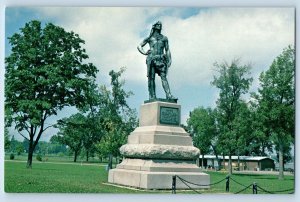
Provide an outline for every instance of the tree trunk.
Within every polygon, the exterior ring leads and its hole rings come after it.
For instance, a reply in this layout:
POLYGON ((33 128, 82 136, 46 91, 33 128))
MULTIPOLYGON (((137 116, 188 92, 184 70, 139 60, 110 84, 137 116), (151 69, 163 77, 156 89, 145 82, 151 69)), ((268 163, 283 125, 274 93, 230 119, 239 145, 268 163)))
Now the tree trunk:
POLYGON ((213 149, 214 153, 215 154, 218 165, 218 170, 220 170, 222 165, 221 161, 218 156, 218 154, 216 148, 217 147, 215 147, 212 145, 211 145, 213 149))
POLYGON ((77 162, 77 158, 78 152, 76 149, 74 152, 74 162, 77 162))
POLYGON ((28 155, 27 163, 26 167, 28 168, 32 168, 33 152, 34 151, 33 138, 30 138, 29 142, 28 155))
POLYGON ((279 145, 279 180, 283 180, 284 178, 284 172, 283 168, 284 170, 283 155, 283 146, 281 145, 279 145))
POLYGON ((225 170, 226 170, 225 161, 225 156, 223 152, 223 165, 225 170))
POLYGON ((240 171, 240 155, 238 153, 238 171, 240 171))
POLYGON ((220 158, 219 160, 218 154, 215 154, 217 163, 218 163, 218 169, 216 170, 220 170, 222 165, 221 160, 220 158))
POLYGON ((108 168, 108 169, 112 169, 112 158, 113 158, 112 154, 109 154, 108 168))
POLYGON ((232 158, 231 154, 229 154, 229 158, 228 167, 229 175, 233 174, 232 173, 232 158))
POLYGON ((86 151, 86 160, 88 163, 89 159, 89 151, 86 151))
POLYGON ((202 163, 202 169, 204 169, 204 154, 202 154, 201 165, 202 163))

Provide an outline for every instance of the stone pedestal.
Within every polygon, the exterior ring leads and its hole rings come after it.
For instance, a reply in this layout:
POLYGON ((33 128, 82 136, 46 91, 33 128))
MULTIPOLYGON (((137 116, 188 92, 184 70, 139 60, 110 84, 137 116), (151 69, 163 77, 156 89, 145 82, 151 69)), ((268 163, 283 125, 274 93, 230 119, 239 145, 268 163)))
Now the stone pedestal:
MULTIPOLYGON (((172 185, 172 176, 177 175, 188 181, 198 184, 210 184, 210 178, 208 174, 202 173, 195 163, 195 160, 199 157, 200 151, 192 145, 192 140, 188 133, 180 126, 180 104, 157 101, 159 102, 144 103, 141 107, 140 112, 139 127, 134 130, 128 137, 128 143, 124 145, 119 149, 124 158, 122 163, 118 164, 116 168, 109 171, 109 175, 108 182, 123 185, 146 189, 171 189, 172 185)), ((178 178, 176 185, 177 189, 189 189, 178 178)), ((189 184, 195 189, 200 187, 189 184)), ((209 186, 205 186, 201 188, 209 188, 209 186)))

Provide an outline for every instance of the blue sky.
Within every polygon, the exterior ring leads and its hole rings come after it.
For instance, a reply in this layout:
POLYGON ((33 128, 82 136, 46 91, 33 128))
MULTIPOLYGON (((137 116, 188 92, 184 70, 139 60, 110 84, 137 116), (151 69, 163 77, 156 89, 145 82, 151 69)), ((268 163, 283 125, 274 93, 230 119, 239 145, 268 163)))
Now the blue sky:
MULTIPOLYGON (((294 43, 294 8, 198 8, 150 7, 146 8, 140 7, 130 8, 88 7, 8 7, 6 11, 5 37, 9 37, 20 29, 28 21, 36 19, 46 23, 50 22, 63 27, 67 30, 77 32, 86 42, 85 47, 90 57, 89 62, 93 62, 100 70, 97 79, 98 84, 109 84, 108 72, 112 69, 117 70, 125 65, 127 69, 124 75, 126 89, 131 91, 135 94, 129 100, 130 106, 138 110, 143 101, 148 99, 145 57, 138 52, 136 47, 143 39, 149 35, 152 24, 159 20, 163 23, 162 33, 168 37, 173 60, 168 76, 171 90, 175 96, 179 98, 178 102, 182 108, 182 122, 185 122, 190 111, 199 106, 214 107, 218 96, 218 90, 210 84, 215 73, 213 69, 213 63, 229 62, 236 58, 241 58, 241 64, 252 64, 251 76, 255 79, 249 91, 256 91, 259 84, 258 77, 261 72, 269 67, 275 57, 281 53, 282 49, 294 43)), ((165 97, 161 85, 160 78, 156 77, 157 97, 165 97)), ((65 109, 57 116, 60 118, 74 113, 75 109, 65 109)), ((9 55, 10 47, 6 39, 5 55, 9 55)), ((44 140, 48 139, 55 131, 51 130, 45 135, 44 140)), ((54 122, 57 117, 53 117, 48 123, 54 122)))

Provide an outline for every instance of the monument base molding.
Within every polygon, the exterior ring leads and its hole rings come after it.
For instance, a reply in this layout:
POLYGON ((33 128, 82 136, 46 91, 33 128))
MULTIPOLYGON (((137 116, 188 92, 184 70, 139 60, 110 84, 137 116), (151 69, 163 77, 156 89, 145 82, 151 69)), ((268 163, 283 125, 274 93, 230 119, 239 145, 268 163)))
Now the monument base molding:
MULTIPOLYGON (((109 176, 109 182, 111 183, 128 186, 137 188, 148 189, 172 189, 172 176, 176 175, 186 180, 197 184, 201 184, 205 185, 210 183, 209 175, 201 172, 159 172, 143 171, 133 170, 117 169, 118 168, 110 170, 109 176)), ((188 187, 177 178, 176 181, 176 189, 188 189, 188 187)), ((209 188, 209 186, 197 186, 190 184, 189 186, 196 189, 203 188, 209 188)))

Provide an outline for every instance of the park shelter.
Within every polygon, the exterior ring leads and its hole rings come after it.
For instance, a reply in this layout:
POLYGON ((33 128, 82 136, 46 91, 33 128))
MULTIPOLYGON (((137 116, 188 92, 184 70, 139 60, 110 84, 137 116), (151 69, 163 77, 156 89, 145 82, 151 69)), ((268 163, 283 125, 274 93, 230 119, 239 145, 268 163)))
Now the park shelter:
MULTIPOLYGON (((275 168, 275 163, 274 159, 271 158, 266 156, 232 156, 231 159, 232 159, 232 163, 233 169, 237 170, 238 168, 238 163, 240 164, 239 168, 241 171, 246 170, 256 171, 267 170, 274 170, 275 168)), ((217 159, 215 155, 204 155, 203 164, 205 168, 214 168, 218 166, 218 164, 217 159)), ((218 156, 218 158, 221 162, 221 165, 226 168, 228 168, 229 156, 218 156)), ((202 155, 200 155, 199 160, 199 166, 202 167, 202 155)))

